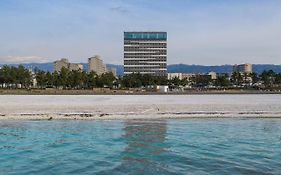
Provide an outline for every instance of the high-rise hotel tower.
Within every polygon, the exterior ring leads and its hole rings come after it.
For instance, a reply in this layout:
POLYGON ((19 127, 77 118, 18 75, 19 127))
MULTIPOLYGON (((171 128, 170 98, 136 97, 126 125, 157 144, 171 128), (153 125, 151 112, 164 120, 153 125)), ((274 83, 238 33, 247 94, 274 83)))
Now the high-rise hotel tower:
POLYGON ((150 74, 156 76, 167 76, 167 32, 124 32, 124 74, 138 73, 143 74, 150 74))

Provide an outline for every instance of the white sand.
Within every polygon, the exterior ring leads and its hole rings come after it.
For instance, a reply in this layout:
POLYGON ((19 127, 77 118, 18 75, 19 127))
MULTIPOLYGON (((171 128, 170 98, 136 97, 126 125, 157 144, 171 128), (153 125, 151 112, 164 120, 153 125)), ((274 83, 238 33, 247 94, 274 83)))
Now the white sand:
POLYGON ((0 120, 33 120, 48 119, 52 116, 52 119, 139 119, 174 118, 209 117, 281 117, 281 95, 247 95, 98 95, 94 96, 86 95, 46 95, 42 96, 38 95, 0 95, 0 120))

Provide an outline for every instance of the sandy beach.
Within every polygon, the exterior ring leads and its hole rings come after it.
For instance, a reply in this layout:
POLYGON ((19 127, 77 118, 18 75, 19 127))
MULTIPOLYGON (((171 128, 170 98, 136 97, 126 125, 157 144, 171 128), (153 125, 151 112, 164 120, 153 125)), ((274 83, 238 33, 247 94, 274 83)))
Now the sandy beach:
POLYGON ((149 119, 172 118, 192 118, 196 117, 201 118, 236 117, 281 117, 281 95, 276 94, 274 95, 267 94, 259 95, 250 94, 246 95, 130 95, 126 96, 122 95, 98 95, 94 96, 86 95, 21 95, 14 96, 12 95, 4 95, 0 96, 0 120, 66 120, 70 119, 89 120, 103 120, 126 119, 149 119))

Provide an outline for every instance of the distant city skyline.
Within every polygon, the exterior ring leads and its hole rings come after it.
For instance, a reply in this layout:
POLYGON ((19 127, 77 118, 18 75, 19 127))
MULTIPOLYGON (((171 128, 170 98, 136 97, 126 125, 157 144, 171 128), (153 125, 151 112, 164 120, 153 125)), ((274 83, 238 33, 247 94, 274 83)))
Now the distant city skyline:
POLYGON ((59 0, 47 0, 43 1, 31 0, 0 0, 0 64, 42 62, 52 62, 61 58, 67 58, 72 62, 86 62, 88 58, 97 54, 102 56, 107 63, 114 64, 123 64, 123 31, 168 31, 168 64, 182 63, 186 64, 215 65, 248 63, 259 64, 281 64, 281 1, 273 0, 234 0, 178 0, 174 1, 166 0, 157 1, 141 0, 59 0))

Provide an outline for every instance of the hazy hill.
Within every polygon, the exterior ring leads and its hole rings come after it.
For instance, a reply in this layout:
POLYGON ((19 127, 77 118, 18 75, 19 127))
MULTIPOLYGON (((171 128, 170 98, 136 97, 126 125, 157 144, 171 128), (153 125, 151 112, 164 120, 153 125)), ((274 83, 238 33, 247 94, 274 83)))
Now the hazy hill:
MULTIPOLYGON (((227 65, 213 66, 195 65, 177 64, 171 64, 173 65, 168 65, 168 72, 189 72, 204 73, 212 71, 219 73, 228 73, 232 72, 232 65, 227 65)), ((253 64, 253 71, 257 73, 261 73, 265 70, 272 70, 276 72, 281 73, 281 65, 265 64, 253 64)))
MULTIPOLYGON (((41 70, 48 71, 53 71, 53 63, 22 63, 24 64, 20 64, 22 65, 27 68, 33 68, 31 69, 37 68, 41 70)), ((10 66, 18 66, 19 64, 7 64, 10 66)), ((0 64, 0 68, 1 67, 5 64, 0 64)))
POLYGON ((203 73, 210 72, 212 71, 220 73, 225 73, 232 72, 232 65, 228 65, 214 66, 194 65, 178 64, 171 64, 173 65, 168 65, 168 72, 186 72, 203 73))

